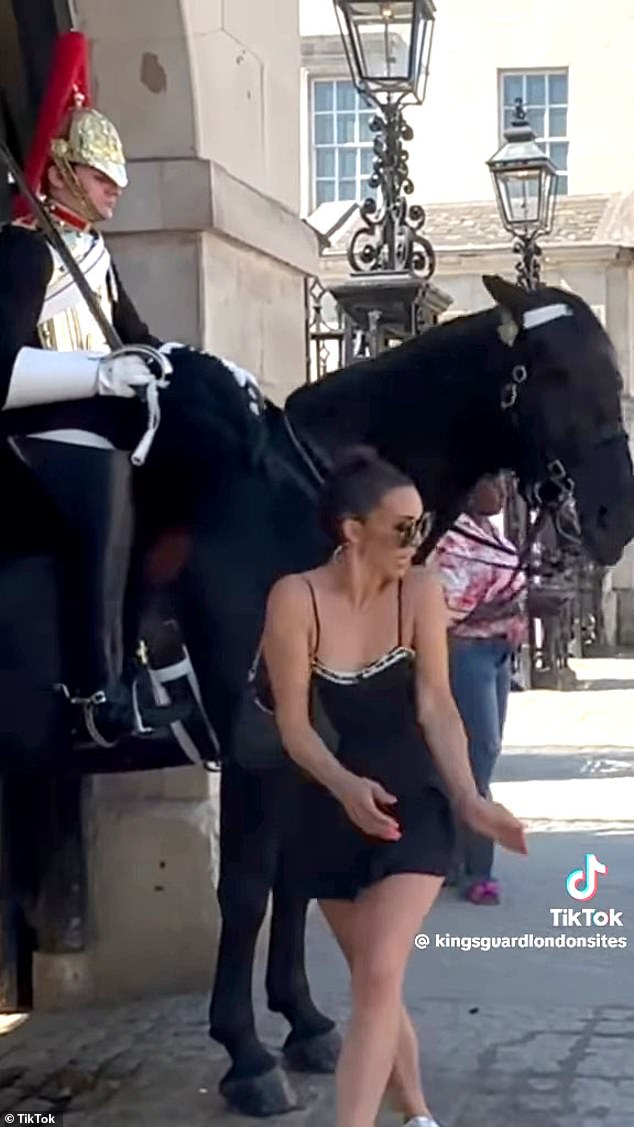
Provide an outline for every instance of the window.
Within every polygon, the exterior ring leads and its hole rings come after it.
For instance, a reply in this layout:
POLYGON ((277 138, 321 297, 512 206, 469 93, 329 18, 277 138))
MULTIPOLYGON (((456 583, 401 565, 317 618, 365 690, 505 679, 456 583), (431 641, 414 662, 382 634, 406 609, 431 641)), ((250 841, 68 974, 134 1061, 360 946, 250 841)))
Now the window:
POLYGON ((537 141, 551 159, 558 171, 557 193, 561 195, 568 195, 568 71, 563 70, 544 72, 503 72, 501 76, 501 134, 512 122, 516 98, 522 98, 528 120, 535 133, 537 141))
POLYGON ((318 79, 312 83, 312 114, 313 203, 316 208, 322 203, 340 201, 361 202, 371 193, 367 186, 374 160, 373 146, 374 136, 368 127, 375 111, 360 98, 351 81, 318 79))

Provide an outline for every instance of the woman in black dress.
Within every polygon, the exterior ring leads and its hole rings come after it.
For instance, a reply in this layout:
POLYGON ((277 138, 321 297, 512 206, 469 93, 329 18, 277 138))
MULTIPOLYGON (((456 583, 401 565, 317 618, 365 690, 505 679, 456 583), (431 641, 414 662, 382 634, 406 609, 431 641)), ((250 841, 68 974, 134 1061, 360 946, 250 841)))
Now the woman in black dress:
POLYGON ((306 895, 317 900, 351 968, 352 1016, 337 1068, 337 1127, 373 1127, 387 1088, 412 1127, 437 1127, 421 1091, 416 1034, 402 1002, 402 984, 410 951, 448 871, 453 846, 452 811, 467 825, 518 853, 526 853, 524 830, 508 810, 480 796, 470 768, 466 736, 448 684, 447 617, 441 585, 430 570, 410 568, 424 534, 425 516, 419 494, 407 477, 366 449, 351 451, 333 473, 324 490, 323 515, 339 546, 329 563, 311 572, 285 577, 274 586, 268 602, 263 651, 284 747, 305 775, 298 807, 292 878, 306 895))

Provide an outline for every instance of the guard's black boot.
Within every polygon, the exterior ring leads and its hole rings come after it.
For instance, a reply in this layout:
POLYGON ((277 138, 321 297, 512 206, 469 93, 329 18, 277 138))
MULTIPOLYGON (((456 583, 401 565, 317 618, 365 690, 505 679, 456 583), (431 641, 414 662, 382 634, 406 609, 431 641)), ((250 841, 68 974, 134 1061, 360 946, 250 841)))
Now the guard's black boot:
POLYGON ((191 719, 192 707, 188 702, 172 703, 161 696, 153 679, 153 673, 142 660, 128 663, 125 677, 103 690, 99 690, 87 697, 80 696, 71 698, 76 710, 74 732, 76 741, 80 743, 88 742, 101 746, 114 746, 123 738, 131 736, 146 736, 191 719))
POLYGON ((69 671, 64 688, 75 709, 71 722, 78 740, 107 747, 130 735, 144 736, 182 720, 186 713, 181 706, 159 705, 143 657, 124 664, 123 620, 132 550, 134 518, 131 488, 132 467, 127 452, 41 439, 21 438, 14 440, 14 447, 55 503, 60 514, 60 535, 57 547, 63 566, 64 639, 68 648, 64 659, 69 671))

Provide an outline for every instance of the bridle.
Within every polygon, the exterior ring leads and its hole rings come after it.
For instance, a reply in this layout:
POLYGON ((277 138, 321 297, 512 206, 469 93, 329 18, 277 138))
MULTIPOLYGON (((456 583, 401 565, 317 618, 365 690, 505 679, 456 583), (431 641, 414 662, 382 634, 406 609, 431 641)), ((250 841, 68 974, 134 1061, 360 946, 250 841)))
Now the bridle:
MULTIPOLYGON (((570 532, 563 526, 562 517, 565 508, 574 498, 574 482, 560 458, 546 457, 546 473, 542 479, 529 486, 531 496, 527 500, 529 505, 532 500, 537 511, 534 520, 529 520, 527 535, 519 550, 519 568, 525 566, 542 529, 547 520, 551 519, 559 538, 578 546, 581 539, 581 531, 576 511, 574 507, 574 532, 570 532)), ((515 426, 519 427, 519 418, 516 409, 522 388, 529 381, 530 371, 526 362, 513 365, 510 378, 502 387, 500 399, 501 410, 512 416, 515 426)), ((525 312, 522 319, 522 329, 526 332, 563 317, 572 316, 574 312, 568 304, 556 303, 525 312)), ((512 327, 504 323, 498 334, 509 347, 515 347, 520 330, 514 322, 512 327)))

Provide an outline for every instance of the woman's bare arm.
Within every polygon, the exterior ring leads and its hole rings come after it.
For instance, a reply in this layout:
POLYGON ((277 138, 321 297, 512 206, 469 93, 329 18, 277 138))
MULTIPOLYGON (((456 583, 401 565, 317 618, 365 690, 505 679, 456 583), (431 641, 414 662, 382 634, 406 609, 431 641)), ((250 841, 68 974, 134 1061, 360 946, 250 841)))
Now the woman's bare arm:
POLYGON ((275 704, 275 716, 283 745, 291 758, 340 802, 353 822, 367 834, 394 841, 400 834, 396 821, 380 806, 396 801, 378 782, 359 777, 342 766, 313 728, 310 717, 311 633, 313 626, 312 602, 305 582, 300 576, 290 576, 278 581, 269 596, 263 642, 263 651, 275 704))
POLYGON ((348 773, 326 746, 311 724, 309 708, 309 695, 311 671, 311 640, 313 612, 307 585, 301 577, 292 575, 283 578, 273 587, 268 600, 263 642, 263 654, 269 677, 274 700, 276 721, 285 750, 297 764, 333 793, 348 773))
POLYGON ((452 694, 449 677, 447 636, 448 614, 440 581, 433 571, 417 569, 414 580, 415 600, 415 639, 417 675, 416 682, 417 717, 437 766, 445 782, 453 803, 460 806, 465 799, 478 795, 470 763, 467 738, 460 715, 452 694))

